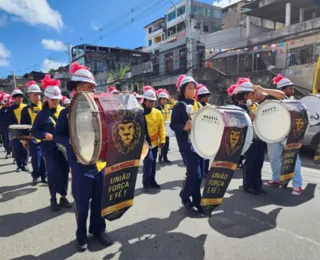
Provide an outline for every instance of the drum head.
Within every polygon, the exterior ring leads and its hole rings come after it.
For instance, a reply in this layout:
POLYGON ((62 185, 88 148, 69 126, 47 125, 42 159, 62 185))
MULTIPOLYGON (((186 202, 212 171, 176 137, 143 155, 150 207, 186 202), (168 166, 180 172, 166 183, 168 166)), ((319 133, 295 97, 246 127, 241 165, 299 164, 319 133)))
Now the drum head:
POLYGON ((314 126, 318 124, 320 124, 320 99, 318 96, 314 95, 309 95, 311 96, 306 96, 300 99, 301 103, 307 108, 309 116, 309 122, 310 126, 314 126))
POLYGON ((25 130, 27 129, 27 130, 32 128, 32 125, 20 125, 16 124, 18 125, 11 125, 10 124, 9 129, 15 129, 20 130, 18 129, 25 130))
POLYGON ((101 149, 102 131, 101 123, 98 112, 98 108, 91 94, 89 93, 78 93, 73 99, 70 107, 69 116, 69 125, 70 130, 71 142, 73 149, 78 159, 81 163, 85 165, 89 165, 94 163, 98 160, 99 154, 101 149))
POLYGON ((220 147, 224 129, 224 123, 221 115, 219 111, 210 106, 205 106, 199 110, 195 113, 192 119, 192 127, 190 137, 194 149, 198 155, 206 159, 213 159, 218 151, 220 147))
POLYGON ((258 108, 257 107, 255 120, 253 122, 255 132, 260 139, 268 143, 276 143, 281 141, 286 138, 290 130, 291 123, 291 119, 290 114, 287 108, 280 101, 272 100, 263 102, 258 108))

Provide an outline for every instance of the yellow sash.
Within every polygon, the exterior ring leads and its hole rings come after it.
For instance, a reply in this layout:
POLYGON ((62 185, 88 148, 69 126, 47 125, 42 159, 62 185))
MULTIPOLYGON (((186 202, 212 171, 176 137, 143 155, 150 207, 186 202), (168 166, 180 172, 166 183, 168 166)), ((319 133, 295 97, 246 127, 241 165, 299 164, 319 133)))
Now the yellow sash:
MULTIPOLYGON (((65 108, 63 107, 59 105, 58 105, 56 109, 56 113, 55 111, 54 116, 57 120, 58 119, 60 112, 65 108)), ((49 117, 52 122, 54 125, 55 127, 56 125, 56 120, 54 120, 51 116, 49 117)))
MULTIPOLYGON (((37 111, 38 112, 42 110, 42 103, 40 102, 37 106, 33 107, 33 108, 32 110, 29 106, 28 111, 28 113, 30 117, 31 121, 31 125, 33 125, 35 119, 37 115, 38 114, 33 111, 37 111)), ((36 138, 36 142, 39 143, 42 141, 38 139, 37 140, 36 138)))
POLYGON ((106 162, 98 161, 96 162, 96 166, 99 172, 103 170, 106 166, 106 162))
POLYGON ((199 110, 199 106, 197 100, 194 100, 193 111, 193 113, 199 110))
POLYGON ((20 104, 19 107, 17 107, 14 111, 15 116, 17 120, 18 124, 20 124, 21 120, 21 112, 24 107, 26 107, 26 105, 24 104, 20 104))

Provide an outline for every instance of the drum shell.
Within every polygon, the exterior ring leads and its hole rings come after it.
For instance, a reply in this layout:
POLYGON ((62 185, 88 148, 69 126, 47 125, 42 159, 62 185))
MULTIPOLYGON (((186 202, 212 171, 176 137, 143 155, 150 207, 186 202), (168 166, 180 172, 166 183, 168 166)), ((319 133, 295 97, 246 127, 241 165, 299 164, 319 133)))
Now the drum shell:
POLYGON ((106 120, 105 113, 99 101, 99 100, 98 96, 95 96, 94 99, 97 106, 99 110, 99 116, 101 123, 101 132, 102 136, 101 145, 101 149, 98 157, 100 161, 106 161, 107 152, 108 148, 108 141, 107 143, 108 137, 107 123, 106 120))
POLYGON ((9 128, 11 138, 14 139, 19 139, 23 140, 34 139, 31 135, 31 130, 32 126, 26 125, 26 128, 21 128, 22 125, 17 125, 17 127, 16 129, 14 125, 11 125, 9 128))

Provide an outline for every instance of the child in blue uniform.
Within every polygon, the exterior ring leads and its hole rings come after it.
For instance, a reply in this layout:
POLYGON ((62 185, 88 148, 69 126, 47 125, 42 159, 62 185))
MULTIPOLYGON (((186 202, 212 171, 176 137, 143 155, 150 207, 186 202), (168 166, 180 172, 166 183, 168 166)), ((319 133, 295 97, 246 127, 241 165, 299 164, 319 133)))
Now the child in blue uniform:
MULTIPOLYGON (((22 109, 21 118, 21 124, 28 125, 33 125, 35 119, 38 113, 42 110, 41 95, 41 91, 39 87, 35 81, 30 81, 27 85, 29 98, 31 103, 22 109)), ((32 168, 33 170, 31 174, 33 179, 33 185, 37 185, 39 177, 41 178, 41 182, 46 183, 46 171, 45 164, 40 147, 40 140, 31 139, 28 141, 23 141, 23 145, 26 149, 29 148, 31 159, 32 168)))
POLYGON ((193 78, 188 76, 178 78, 177 86, 179 87, 180 94, 179 99, 179 103, 176 104, 172 112, 170 128, 175 132, 180 152, 181 151, 185 158, 187 171, 187 176, 182 191, 179 193, 182 200, 182 204, 190 211, 195 211, 194 206, 200 214, 205 214, 204 213, 200 205, 201 197, 201 192, 200 192, 202 177, 201 164, 203 163, 203 159, 195 152, 189 140, 189 132, 191 128, 191 120, 190 115, 187 114, 186 109, 186 105, 193 105, 193 112, 195 112, 201 107, 194 98, 197 84, 193 78), (191 203, 190 197, 192 197, 192 201, 191 203))
POLYGON ((57 119, 60 113, 64 108, 59 105, 60 99, 61 101, 60 81, 51 78, 50 75, 46 75, 42 82, 42 86, 45 90, 46 101, 43 105, 42 111, 38 113, 35 119, 30 133, 36 138, 41 140, 41 150, 45 161, 48 177, 48 182, 50 194, 51 195, 50 204, 51 210, 54 212, 58 211, 61 207, 68 208, 72 207, 66 197, 67 193, 68 183, 69 166, 67 161, 62 152, 58 148, 56 143, 53 139, 53 135, 57 119), (61 195, 59 206, 56 197, 57 193, 61 195))
MULTIPOLYGON (((23 98, 24 96, 21 90, 19 89, 14 89, 12 93, 12 97, 14 101, 14 104, 8 108, 5 118, 8 124, 8 126, 13 125, 19 125, 21 122, 21 113, 22 109, 26 106, 23 102, 23 98)), ((17 168, 16 172, 24 171, 28 172, 29 170, 27 166, 28 164, 28 155, 27 150, 23 147, 22 142, 21 140, 17 139, 12 139, 11 142, 13 150, 15 161, 16 159, 17 168)))
MULTIPOLYGON (((85 251, 87 248, 87 219, 89 211, 89 204, 91 212, 89 232, 105 246, 110 246, 113 242, 105 232, 106 228, 105 219, 101 217, 101 208, 103 188, 104 169, 107 163, 99 162, 93 165, 84 165, 79 162, 76 157, 70 142, 68 119, 69 108, 65 108, 62 112, 59 117, 55 131, 55 141, 65 147, 67 151, 69 165, 70 165, 72 173, 72 193, 75 201, 76 209, 75 211, 77 220, 76 245, 79 251, 85 251)), ((68 82, 67 88, 74 94, 73 90, 80 92, 93 92, 96 85, 95 79, 89 69, 76 63, 73 63, 71 71, 73 75, 71 81, 68 82)))
POLYGON ((9 105, 8 104, 8 98, 11 96, 8 94, 4 93, 3 97, 2 98, 2 106, 0 110, 0 119, 2 123, 1 126, 1 133, 3 141, 3 145, 6 152, 6 155, 5 160, 6 158, 7 160, 11 153, 11 146, 9 136, 8 128, 8 124, 6 118, 6 113, 8 109, 9 105))

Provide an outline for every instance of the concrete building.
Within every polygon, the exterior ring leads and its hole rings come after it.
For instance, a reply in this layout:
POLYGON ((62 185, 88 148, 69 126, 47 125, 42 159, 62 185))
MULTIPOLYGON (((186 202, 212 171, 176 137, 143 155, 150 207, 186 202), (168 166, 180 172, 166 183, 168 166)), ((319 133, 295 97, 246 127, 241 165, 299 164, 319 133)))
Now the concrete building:
POLYGON ((165 31, 166 25, 165 18, 160 18, 156 20, 149 24, 144 27, 146 31, 146 51, 150 52, 151 51, 158 49, 160 44, 166 39, 166 29, 165 31))

